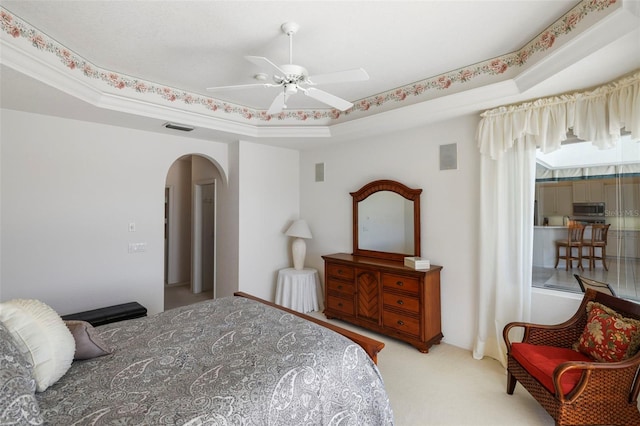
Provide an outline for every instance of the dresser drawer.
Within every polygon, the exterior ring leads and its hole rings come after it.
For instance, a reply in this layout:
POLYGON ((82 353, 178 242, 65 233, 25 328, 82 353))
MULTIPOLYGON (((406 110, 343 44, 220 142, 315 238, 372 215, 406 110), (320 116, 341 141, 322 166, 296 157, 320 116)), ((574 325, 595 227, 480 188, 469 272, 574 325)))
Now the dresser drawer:
POLYGON ((353 280, 355 273, 355 268, 347 266, 340 264, 333 264, 331 263, 326 265, 327 273, 328 277, 334 277, 349 280, 353 280))
POLYGON ((408 311, 412 313, 419 314, 420 310, 420 306, 419 299, 415 297, 400 295, 393 293, 383 292, 383 301, 385 306, 393 306, 393 307, 408 311))
POLYGON ((354 315, 355 311, 353 299, 350 300, 338 297, 332 295, 328 295, 327 300, 327 308, 331 310, 342 312, 349 315, 354 315))
POLYGON ((385 309, 383 312, 383 326, 389 328, 414 336, 419 337, 420 333, 420 323, 418 319, 410 317, 390 311, 385 309))
POLYGON ((329 278, 327 281, 327 289, 330 291, 337 292, 349 295, 353 295, 355 292, 355 288, 354 284, 329 278))
POLYGON ((418 296, 419 292, 419 279, 400 275, 389 274, 385 273, 382 277, 384 291, 385 290, 393 289, 397 290, 401 290, 412 293, 418 296))

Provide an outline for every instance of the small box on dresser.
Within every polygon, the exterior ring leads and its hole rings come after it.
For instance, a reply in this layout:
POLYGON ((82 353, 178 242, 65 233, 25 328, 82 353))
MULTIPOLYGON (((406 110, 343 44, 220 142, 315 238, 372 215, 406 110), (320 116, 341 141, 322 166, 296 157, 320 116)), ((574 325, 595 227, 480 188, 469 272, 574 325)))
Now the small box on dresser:
POLYGON ((430 261, 427 259, 419 257, 405 257, 404 260, 404 265, 413 269, 420 270, 429 269, 430 267, 430 261))

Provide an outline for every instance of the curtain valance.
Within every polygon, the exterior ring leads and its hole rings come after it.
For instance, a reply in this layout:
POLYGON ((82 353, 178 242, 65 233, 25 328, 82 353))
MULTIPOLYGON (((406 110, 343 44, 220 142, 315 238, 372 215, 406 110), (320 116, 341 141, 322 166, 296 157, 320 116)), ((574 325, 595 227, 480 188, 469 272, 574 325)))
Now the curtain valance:
POLYGON ((494 159, 500 158, 504 152, 512 148, 515 141, 525 137, 546 153, 560 148, 561 142, 567 138, 567 132, 571 127, 578 138, 590 141, 599 148, 604 149, 614 147, 621 136, 620 129, 625 128, 629 131, 634 139, 640 138, 640 70, 632 74, 589 91, 544 98, 516 105, 499 107, 482 113, 477 135, 479 149, 482 154, 494 159))

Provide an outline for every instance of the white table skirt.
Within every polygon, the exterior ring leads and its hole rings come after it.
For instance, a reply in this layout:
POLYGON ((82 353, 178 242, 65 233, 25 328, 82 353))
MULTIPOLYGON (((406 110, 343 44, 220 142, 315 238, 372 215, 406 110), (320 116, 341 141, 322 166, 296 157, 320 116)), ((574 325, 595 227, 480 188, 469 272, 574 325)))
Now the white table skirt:
POLYGON ((318 271, 311 268, 307 268, 300 270, 296 270, 293 268, 287 268, 279 271, 278 275, 276 293, 276 303, 282 306, 304 313, 315 311, 322 309, 322 305, 323 296, 319 278, 318 271))

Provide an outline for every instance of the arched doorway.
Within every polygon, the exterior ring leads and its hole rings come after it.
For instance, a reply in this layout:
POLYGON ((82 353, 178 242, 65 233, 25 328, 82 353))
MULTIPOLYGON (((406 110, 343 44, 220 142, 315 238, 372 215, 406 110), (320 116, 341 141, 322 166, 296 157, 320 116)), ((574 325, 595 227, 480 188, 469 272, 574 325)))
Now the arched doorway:
POLYGON ((215 297, 216 257, 216 185, 221 179, 220 171, 212 161, 200 155, 186 155, 176 160, 168 171, 165 186, 165 282, 164 290, 165 296, 165 310, 190 304, 215 297))

